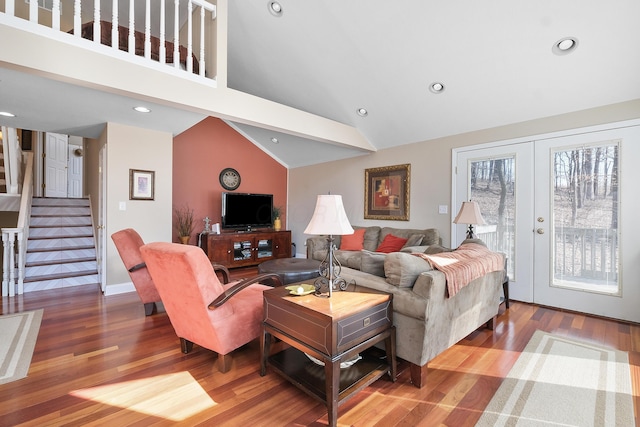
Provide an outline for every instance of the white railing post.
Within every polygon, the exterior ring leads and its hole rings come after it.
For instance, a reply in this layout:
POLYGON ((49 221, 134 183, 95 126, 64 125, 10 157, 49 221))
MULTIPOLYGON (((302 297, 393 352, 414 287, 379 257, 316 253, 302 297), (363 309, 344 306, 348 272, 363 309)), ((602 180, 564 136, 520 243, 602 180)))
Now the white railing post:
POLYGON ((31 22, 38 23, 38 0, 30 0, 29 5, 29 19, 31 22))
POLYGON ((52 28, 59 31, 60 29, 60 0, 53 0, 52 9, 52 28))
POLYGON ((166 37, 165 18, 166 20, 165 13, 165 0, 161 0, 160 21, 160 30, 159 35, 160 35, 159 58, 159 62, 162 64, 166 64, 166 37))
POLYGON ((145 7, 145 30, 144 53, 144 57, 150 60, 151 56, 151 17, 150 19, 151 11, 151 7, 150 0, 146 0, 145 7))
POLYGON ((101 25, 100 18, 101 20, 100 9, 100 0, 94 0, 94 10, 93 33, 93 39, 94 43, 101 44, 101 25))
POLYGON ((199 72, 200 76, 204 76, 205 72, 206 59, 205 56, 205 12, 206 12, 204 7, 200 6, 200 61, 199 72))
POLYGON ((15 14, 15 5, 14 1, 16 0, 5 0, 5 13, 9 16, 14 16, 15 14))
POLYGON ((131 54, 135 54, 135 20, 134 15, 135 13, 134 0, 129 0, 129 24, 128 47, 128 52, 131 54))
POLYGON ((173 64, 175 68, 179 68, 180 63, 179 40, 179 0, 175 0, 174 3, 174 45, 173 64))
POLYGON ((2 290, 2 296, 4 297, 9 295, 9 254, 8 250, 10 235, 9 237, 9 232, 2 229, 3 255, 3 267, 2 290))
POLYGON ((111 33, 112 39, 112 47, 119 50, 119 38, 118 5, 118 0, 113 0, 112 7, 112 29, 111 33))
POLYGON ((78 38, 82 37, 81 31, 82 33, 81 25, 82 27, 81 14, 81 0, 75 0, 74 5, 74 36, 78 38))
POLYGON ((193 45, 192 47, 193 31, 193 21, 192 23, 193 5, 192 0, 188 0, 188 10, 187 25, 188 29, 187 36, 187 56, 186 60, 187 66, 187 71, 191 74, 193 71, 193 62, 192 53, 193 45))

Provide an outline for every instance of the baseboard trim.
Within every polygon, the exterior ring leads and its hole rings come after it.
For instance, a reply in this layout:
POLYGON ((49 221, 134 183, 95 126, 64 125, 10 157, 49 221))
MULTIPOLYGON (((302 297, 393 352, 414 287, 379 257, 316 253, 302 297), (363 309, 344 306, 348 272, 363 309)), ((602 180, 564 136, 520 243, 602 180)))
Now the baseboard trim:
POLYGON ((135 287, 132 282, 126 282, 124 283, 107 285, 104 292, 105 296, 115 295, 125 293, 134 292, 136 291, 135 287))

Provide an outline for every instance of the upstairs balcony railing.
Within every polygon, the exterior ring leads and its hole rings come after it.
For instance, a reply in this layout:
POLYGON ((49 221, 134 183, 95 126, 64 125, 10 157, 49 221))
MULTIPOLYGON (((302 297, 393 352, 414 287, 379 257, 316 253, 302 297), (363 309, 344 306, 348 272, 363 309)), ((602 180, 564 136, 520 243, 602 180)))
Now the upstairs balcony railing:
POLYGON ((93 41, 96 49, 109 48, 121 57, 142 57, 149 61, 170 66, 177 70, 214 81, 216 76, 215 52, 216 16, 216 5, 201 0, 18 0, 6 0, 0 3, 0 10, 5 16, 23 19, 59 32, 69 34, 69 39, 88 47, 87 40, 93 41))

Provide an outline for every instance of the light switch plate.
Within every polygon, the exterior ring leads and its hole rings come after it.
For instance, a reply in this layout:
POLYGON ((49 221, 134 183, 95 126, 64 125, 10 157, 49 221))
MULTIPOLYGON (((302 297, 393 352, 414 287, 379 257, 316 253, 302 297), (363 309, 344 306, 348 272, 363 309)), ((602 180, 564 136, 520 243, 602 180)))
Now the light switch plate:
POLYGON ((120 202, 119 203, 119 210, 124 211, 126 211, 126 202, 122 201, 120 202))

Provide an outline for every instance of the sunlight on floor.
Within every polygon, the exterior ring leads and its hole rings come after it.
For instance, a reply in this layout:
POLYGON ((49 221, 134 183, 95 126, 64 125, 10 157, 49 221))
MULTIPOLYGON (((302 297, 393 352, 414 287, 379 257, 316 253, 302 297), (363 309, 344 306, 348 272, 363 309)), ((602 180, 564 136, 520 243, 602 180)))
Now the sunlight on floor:
POLYGON ((72 396, 118 407, 152 416, 160 417, 174 421, 181 421, 216 405, 216 404, 188 372, 182 372, 160 376, 77 390, 70 392, 72 396))

